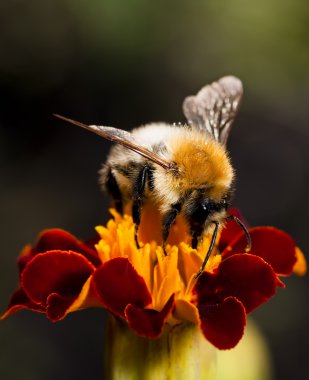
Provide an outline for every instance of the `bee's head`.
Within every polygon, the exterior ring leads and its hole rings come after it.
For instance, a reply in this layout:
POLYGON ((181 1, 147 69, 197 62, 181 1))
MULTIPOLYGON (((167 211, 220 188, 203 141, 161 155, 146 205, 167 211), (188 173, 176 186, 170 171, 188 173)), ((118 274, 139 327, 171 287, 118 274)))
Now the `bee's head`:
POLYGON ((198 239, 203 233, 213 222, 217 222, 221 223, 226 216, 226 212, 229 206, 230 200, 230 193, 223 195, 221 199, 215 200, 208 196, 206 192, 193 191, 186 201, 184 203, 183 207, 183 211, 189 226, 190 232, 194 239, 198 239))

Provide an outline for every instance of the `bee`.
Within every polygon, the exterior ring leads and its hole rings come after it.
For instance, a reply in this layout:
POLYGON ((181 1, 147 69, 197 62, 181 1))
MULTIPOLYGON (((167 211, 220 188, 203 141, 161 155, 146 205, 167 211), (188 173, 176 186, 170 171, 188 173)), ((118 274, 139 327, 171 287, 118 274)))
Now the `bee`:
POLYGON ((211 254, 219 230, 227 219, 234 219, 246 234, 247 240, 247 251, 251 249, 250 237, 244 225, 236 216, 227 214, 235 181, 235 173, 225 146, 234 120, 238 112, 243 92, 242 82, 234 76, 225 76, 217 81, 205 86, 194 96, 185 97, 183 104, 183 111, 187 120, 186 124, 151 123, 134 129, 130 132, 107 126, 87 125, 65 117, 55 114, 59 118, 93 132, 116 143, 109 153, 107 160, 100 172, 100 181, 113 198, 116 209, 121 213, 128 202, 132 202, 132 217, 135 224, 135 241, 139 249, 138 233, 143 205, 147 202, 152 202, 161 213, 163 249, 166 255, 166 242, 172 225, 180 213, 186 221, 192 238, 192 247, 196 248, 206 232, 212 234, 209 248, 196 278, 202 273, 211 254))

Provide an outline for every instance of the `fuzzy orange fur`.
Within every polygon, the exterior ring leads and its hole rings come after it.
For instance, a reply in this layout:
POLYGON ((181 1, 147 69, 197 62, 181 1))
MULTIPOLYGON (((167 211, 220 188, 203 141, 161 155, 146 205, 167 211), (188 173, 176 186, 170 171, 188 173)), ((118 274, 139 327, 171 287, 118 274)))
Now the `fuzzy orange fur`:
POLYGON ((220 200, 223 194, 230 186, 234 176, 234 172, 225 148, 219 143, 214 140, 210 139, 205 140, 205 136, 198 133, 192 134, 192 130, 181 142, 179 138, 171 140, 171 144, 170 148, 172 152, 172 158, 179 168, 179 177, 170 177, 172 187, 181 189, 183 191, 202 188, 207 184, 207 192, 210 197, 215 200, 220 200))

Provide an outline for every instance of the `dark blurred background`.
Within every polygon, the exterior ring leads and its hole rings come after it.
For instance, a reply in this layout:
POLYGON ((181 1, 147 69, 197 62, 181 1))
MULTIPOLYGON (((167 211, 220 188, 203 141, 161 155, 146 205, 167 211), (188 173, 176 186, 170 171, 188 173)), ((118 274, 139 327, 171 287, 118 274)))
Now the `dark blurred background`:
MULTIPOLYGON (((17 284, 16 257, 25 243, 34 241, 38 232, 48 227, 62 227, 82 238, 93 236, 94 226, 107 220, 107 198, 99 190, 97 172, 105 158, 110 145, 95 135, 69 126, 51 116, 55 112, 89 123, 99 123, 126 129, 151 121, 184 122, 181 105, 185 96, 196 93, 202 85, 229 73, 239 76, 244 83, 245 93, 242 109, 230 138, 228 147, 238 175, 235 202, 252 225, 274 225, 290 233, 305 253, 309 252, 308 220, 309 158, 308 100, 309 90, 309 51, 308 47, 309 11, 307 0, 209 1, 80 0, 0 0, 0 153, 1 176, 0 195, 1 250, 0 261, 0 304, 3 311, 11 293, 17 284)), ((102 352, 106 315, 103 310, 87 310, 69 315, 64 321, 52 325, 44 316, 23 311, 0 323, 0 378, 4 380, 17 379, 103 379, 102 352)), ((274 363, 276 379, 305 379, 308 371, 309 311, 308 277, 286 279, 287 288, 254 314, 269 343, 274 363)))

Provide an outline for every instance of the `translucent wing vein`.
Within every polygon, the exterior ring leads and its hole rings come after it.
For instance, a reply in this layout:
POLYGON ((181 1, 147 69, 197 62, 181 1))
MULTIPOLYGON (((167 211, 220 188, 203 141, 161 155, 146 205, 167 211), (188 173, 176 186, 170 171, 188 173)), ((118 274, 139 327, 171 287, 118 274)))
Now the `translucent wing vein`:
POLYGON ((237 115, 243 92, 243 87, 241 81, 237 78, 233 76, 226 76, 215 82, 202 88, 196 96, 190 96, 185 99, 183 105, 183 111, 190 125, 206 133, 216 140, 225 145, 234 120, 237 115))

